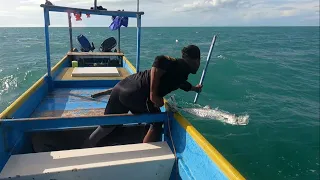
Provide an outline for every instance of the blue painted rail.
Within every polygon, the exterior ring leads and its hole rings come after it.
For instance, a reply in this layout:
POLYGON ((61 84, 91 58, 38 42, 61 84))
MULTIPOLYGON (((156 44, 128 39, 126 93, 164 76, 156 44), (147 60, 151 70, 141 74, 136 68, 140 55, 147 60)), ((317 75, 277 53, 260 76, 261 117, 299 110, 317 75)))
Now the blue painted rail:
MULTIPOLYGON (((72 117, 52 118, 48 117, 44 118, 36 118, 14 119, 4 119, 2 122, 2 126, 6 128, 13 127, 17 130, 20 130, 24 132, 37 131, 49 130, 56 129, 54 130, 61 129, 66 129, 82 127, 94 126, 105 125, 116 125, 138 123, 145 123, 164 122, 168 117, 167 113, 161 112, 163 113, 147 114, 136 115, 124 114, 118 114, 101 116, 79 117, 72 117)), ((172 113, 169 113, 169 116, 172 116, 172 113)))

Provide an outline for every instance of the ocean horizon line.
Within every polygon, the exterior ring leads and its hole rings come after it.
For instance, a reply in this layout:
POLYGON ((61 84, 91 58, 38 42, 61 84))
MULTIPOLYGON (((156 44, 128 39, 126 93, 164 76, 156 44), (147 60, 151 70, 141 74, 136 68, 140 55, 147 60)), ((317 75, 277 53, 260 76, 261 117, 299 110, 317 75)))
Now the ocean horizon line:
MULTIPOLYGON (((278 28, 287 27, 320 27, 319 25, 311 25, 307 26, 305 25, 287 26, 286 25, 280 26, 262 25, 260 26, 142 26, 142 28, 237 28, 262 27, 274 27, 278 28)), ((0 26, 0 28, 43 28, 44 26, 5 26, 0 26)), ((71 28, 108 28, 108 26, 75 26, 71 28)), ((52 28, 68 28, 68 26, 49 26, 52 28)), ((136 28, 136 26, 129 26, 125 28, 136 28)))

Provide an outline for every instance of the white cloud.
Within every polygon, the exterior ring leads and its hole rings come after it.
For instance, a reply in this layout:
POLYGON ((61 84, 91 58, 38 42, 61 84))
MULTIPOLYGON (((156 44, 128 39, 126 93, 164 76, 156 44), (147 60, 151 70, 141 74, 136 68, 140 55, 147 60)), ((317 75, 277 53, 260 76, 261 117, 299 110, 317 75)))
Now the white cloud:
MULTIPOLYGON (((305 18, 310 25, 319 25, 319 0, 177 0, 173 1, 167 0, 140 0, 140 10, 146 12, 142 19, 142 26, 204 26, 234 26, 264 24, 273 26, 272 22, 279 22, 280 25, 291 24, 303 24, 305 18)), ((15 25, 24 26, 32 25, 43 26, 43 10, 38 6, 46 0, 10 0, 5 2, 5 6, 0 5, 0 26, 11 26, 15 25)), ((110 10, 114 10, 123 9, 132 11, 136 11, 136 0, 98 0, 98 4, 110 10)), ((74 26, 108 26, 110 22, 110 17, 93 16, 89 19, 84 18, 83 22, 75 22, 74 26)), ((89 8, 93 6, 93 0, 51 0, 52 3, 59 6, 69 6, 83 8, 89 8)), ((60 25, 67 26, 66 14, 57 13, 50 13, 52 26, 60 25)), ((129 25, 136 25, 136 19, 129 19, 129 25)))
POLYGON ((15 10, 19 11, 28 12, 32 12, 39 11, 40 13, 41 9, 39 6, 19 6, 15 8, 17 9, 15 10))
POLYGON ((197 9, 201 11, 201 9, 206 8, 210 8, 214 9, 221 8, 232 8, 244 6, 249 5, 247 4, 251 2, 250 1, 244 0, 198 0, 193 2, 184 4, 180 7, 174 8, 175 11, 188 11, 197 9))
POLYGON ((297 14, 297 10, 293 9, 291 10, 284 10, 280 12, 281 16, 288 16, 286 17, 290 16, 293 16, 297 14))

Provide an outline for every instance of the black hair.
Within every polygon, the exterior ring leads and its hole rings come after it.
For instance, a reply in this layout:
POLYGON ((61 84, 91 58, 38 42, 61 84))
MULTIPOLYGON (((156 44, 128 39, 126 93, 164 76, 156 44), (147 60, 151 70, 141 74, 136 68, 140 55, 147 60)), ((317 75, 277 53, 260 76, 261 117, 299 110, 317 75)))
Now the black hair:
POLYGON ((200 51, 199 47, 198 47, 195 45, 188 45, 188 46, 183 48, 182 51, 182 58, 183 58, 186 59, 184 58, 200 59, 200 53, 201 55, 200 51))

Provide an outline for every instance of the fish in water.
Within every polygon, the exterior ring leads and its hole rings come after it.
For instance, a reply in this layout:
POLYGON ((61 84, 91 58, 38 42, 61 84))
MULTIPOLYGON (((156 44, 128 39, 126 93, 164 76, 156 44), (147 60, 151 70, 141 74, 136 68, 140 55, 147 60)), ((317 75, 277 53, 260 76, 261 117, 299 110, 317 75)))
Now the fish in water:
POLYGON ((211 109, 211 107, 207 105, 208 106, 206 106, 202 108, 181 108, 182 110, 186 112, 194 115, 199 117, 211 119, 219 120, 225 123, 231 124, 234 125, 247 125, 249 121, 249 115, 235 116, 237 115, 233 114, 219 110, 218 108, 214 109, 211 109))
POLYGON ((249 122, 249 115, 245 115, 237 116, 234 114, 220 110, 217 108, 213 109, 208 105, 207 105, 203 107, 199 107, 185 108, 177 106, 177 103, 174 97, 175 96, 171 96, 169 100, 169 103, 170 109, 174 111, 175 112, 179 110, 179 109, 186 112, 202 118, 212 119, 217 120, 219 120, 225 123, 235 125, 247 125, 249 122))

